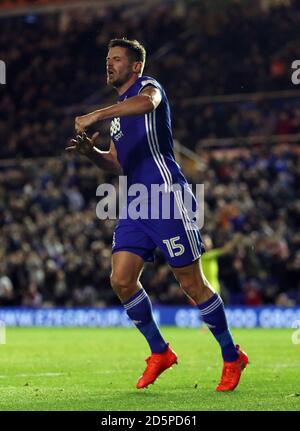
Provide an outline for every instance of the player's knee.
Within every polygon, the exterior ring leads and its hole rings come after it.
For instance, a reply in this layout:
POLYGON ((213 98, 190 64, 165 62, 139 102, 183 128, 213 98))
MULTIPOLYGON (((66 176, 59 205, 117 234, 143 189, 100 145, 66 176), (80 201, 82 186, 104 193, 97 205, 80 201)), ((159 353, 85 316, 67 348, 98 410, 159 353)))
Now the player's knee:
POLYGON ((183 290, 190 296, 193 298, 197 298, 203 294, 208 288, 209 290, 209 284, 206 279, 200 279, 197 277, 188 277, 180 281, 180 285, 183 290))
POLYGON ((127 296, 126 293, 130 293, 132 289, 134 289, 136 285, 136 281, 132 277, 124 276, 117 274, 112 274, 110 278, 110 282, 113 289, 117 294, 121 294, 127 296))

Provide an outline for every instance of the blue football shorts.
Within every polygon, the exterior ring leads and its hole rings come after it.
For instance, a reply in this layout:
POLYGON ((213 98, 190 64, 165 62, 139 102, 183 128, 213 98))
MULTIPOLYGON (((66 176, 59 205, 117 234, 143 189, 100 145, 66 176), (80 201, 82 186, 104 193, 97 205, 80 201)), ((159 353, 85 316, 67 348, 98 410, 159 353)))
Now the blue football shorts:
POLYGON ((163 213, 161 205, 150 205, 150 200, 141 203, 139 208, 144 217, 147 212, 147 217, 137 218, 132 216, 129 212, 128 204, 123 208, 114 232, 112 246, 112 253, 120 251, 126 251, 131 252, 139 256, 146 262, 154 262, 154 249, 159 248, 162 252, 167 262, 173 267, 182 267, 190 264, 198 259, 205 250, 202 242, 199 228, 193 216, 192 212, 187 209, 183 202, 182 198, 178 192, 169 192, 170 204, 170 214, 163 213))

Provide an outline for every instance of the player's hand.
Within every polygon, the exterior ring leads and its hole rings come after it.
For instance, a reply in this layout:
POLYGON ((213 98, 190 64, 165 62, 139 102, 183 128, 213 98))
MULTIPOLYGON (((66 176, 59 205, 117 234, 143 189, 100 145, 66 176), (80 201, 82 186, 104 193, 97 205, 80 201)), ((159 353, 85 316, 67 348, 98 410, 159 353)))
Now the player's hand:
POLYGON ((236 248, 237 247, 242 245, 243 243, 244 236, 239 232, 235 232, 230 242, 228 243, 230 244, 232 249, 236 248))
POLYGON ((240 244, 242 241, 244 237, 242 233, 238 232, 234 234, 233 239, 234 243, 236 244, 240 244))
POLYGON ((93 148, 96 144, 96 141, 99 135, 99 132, 94 133, 90 139, 85 132, 78 134, 75 139, 71 139, 70 141, 70 145, 65 148, 66 151, 71 152, 78 152, 78 153, 83 155, 88 156, 92 153, 93 149, 93 148))
POLYGON ((85 115, 76 117, 75 120, 75 130, 77 134, 79 134, 85 131, 85 129, 97 121, 97 120, 94 113, 90 113, 85 115))

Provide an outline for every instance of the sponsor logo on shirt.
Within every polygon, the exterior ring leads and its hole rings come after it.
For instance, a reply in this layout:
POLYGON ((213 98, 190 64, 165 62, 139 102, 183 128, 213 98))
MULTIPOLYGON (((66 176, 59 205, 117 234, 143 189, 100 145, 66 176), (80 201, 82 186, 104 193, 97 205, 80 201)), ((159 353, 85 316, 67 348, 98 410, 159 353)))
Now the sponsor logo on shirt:
POLYGON ((116 141, 117 141, 123 136, 124 136, 123 132, 121 131, 120 118, 121 117, 116 117, 111 121, 110 134, 112 138, 116 141))

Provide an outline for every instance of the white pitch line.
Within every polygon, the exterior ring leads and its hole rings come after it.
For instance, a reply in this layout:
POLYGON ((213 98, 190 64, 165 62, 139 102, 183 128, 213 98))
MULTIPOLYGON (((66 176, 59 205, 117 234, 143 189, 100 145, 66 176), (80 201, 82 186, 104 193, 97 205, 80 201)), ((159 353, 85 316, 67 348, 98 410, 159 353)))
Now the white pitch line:
POLYGON ((300 368, 300 363, 293 363, 289 364, 284 363, 280 364, 270 364, 260 365, 256 365, 256 368, 272 368, 270 369, 277 368, 300 368))
POLYGON ((66 373, 54 373, 48 372, 50 373, 30 373, 26 374, 26 373, 11 375, 0 375, 0 378, 4 378, 19 377, 54 377, 59 376, 66 375, 66 373))
POLYGON ((136 372, 136 369, 118 369, 116 370, 109 370, 97 371, 91 372, 94 374, 113 374, 127 372, 136 372))
MULTIPOLYGON (((0 375, 0 379, 2 379, 14 377, 54 377, 66 375, 68 373, 56 373, 48 372, 46 373, 23 373, 7 375, 0 375)), ((112 374, 128 372, 134 372, 137 370, 133 369, 118 369, 114 370, 93 371, 92 372, 88 374, 112 374)))

